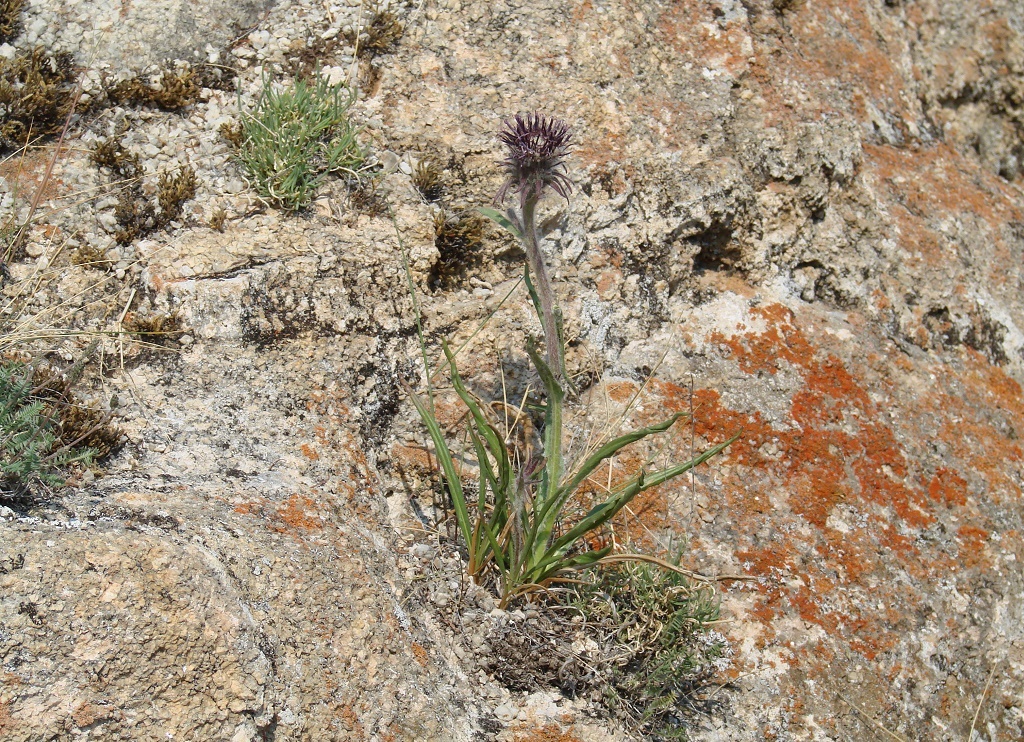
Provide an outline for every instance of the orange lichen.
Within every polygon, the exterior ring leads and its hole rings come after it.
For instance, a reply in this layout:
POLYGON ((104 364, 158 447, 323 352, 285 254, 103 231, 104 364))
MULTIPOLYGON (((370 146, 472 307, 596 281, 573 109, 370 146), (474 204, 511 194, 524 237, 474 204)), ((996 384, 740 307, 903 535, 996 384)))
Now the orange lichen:
POLYGON ((948 506, 957 505, 963 506, 966 502, 966 481, 952 470, 944 467, 937 470, 928 485, 928 493, 933 500, 944 503, 948 506))
POLYGON ((278 532, 285 532, 304 531, 322 529, 324 524, 323 520, 320 516, 320 505, 310 497, 305 495, 293 494, 284 505, 277 508, 276 517, 283 525, 272 526, 271 530, 278 532))
POLYGON ((109 716, 109 709, 87 702, 78 705, 72 713, 71 717, 76 727, 83 729, 109 716))
POLYGON ((252 515, 260 513, 262 510, 261 504, 256 502, 244 502, 235 505, 233 508, 234 512, 244 515, 252 515))
POLYGON ((305 443, 300 446, 301 451, 305 457, 312 461, 317 461, 320 457, 316 450, 308 443, 305 443))
MULTIPOLYGON (((741 412, 725 407, 718 392, 698 389, 693 396, 696 435, 709 445, 742 428, 743 434, 722 459, 731 472, 720 495, 720 511, 752 533, 768 519, 775 531, 796 517, 813 527, 808 536, 794 535, 736 549, 746 572, 780 579, 758 586, 763 596, 750 613, 766 624, 788 610, 832 633, 842 630, 851 637, 849 646, 870 660, 893 648, 899 640, 899 614, 848 605, 845 611, 836 611, 846 588, 892 568, 889 555, 914 579, 930 579, 951 569, 954 561, 946 552, 923 554, 912 533, 934 522, 936 505, 963 506, 964 481, 948 467, 926 478, 914 472, 894 430, 882 422, 886 411, 870 398, 864 385, 837 356, 814 347, 794 314, 786 306, 770 305, 751 310, 766 329, 708 338, 715 347, 727 348, 740 369, 750 374, 796 372, 804 383, 791 397, 789 424, 780 427, 767 422, 758 411, 741 412), (785 581, 799 578, 791 587, 785 581)), ((648 387, 668 411, 688 409, 691 403, 689 389, 655 379, 648 387)), ((963 551, 981 552, 981 531, 962 530, 963 551)), ((881 355, 869 361, 877 368, 893 367, 881 355)), ((1002 397, 1010 404, 1015 389, 1007 382, 1002 397)))
POLYGON ((549 724, 542 727, 526 728, 522 728, 516 731, 514 738, 515 742, 583 742, 571 727, 565 731, 558 724, 549 724))
POLYGON ((427 666, 429 662, 429 652, 420 644, 413 641, 411 648, 412 652, 417 663, 423 667, 427 666))

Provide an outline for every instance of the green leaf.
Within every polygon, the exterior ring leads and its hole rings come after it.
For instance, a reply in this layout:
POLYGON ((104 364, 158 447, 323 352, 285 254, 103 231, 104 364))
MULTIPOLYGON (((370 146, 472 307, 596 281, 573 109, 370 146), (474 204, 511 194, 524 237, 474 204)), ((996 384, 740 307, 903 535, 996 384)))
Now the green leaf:
POLYGON ((527 351, 541 378, 547 393, 547 400, 543 441, 545 458, 545 466, 533 505, 533 521, 528 535, 529 553, 528 562, 536 559, 546 548, 559 513, 557 508, 550 507, 551 501, 557 494, 562 474, 562 455, 561 451, 563 391, 548 365, 541 359, 533 342, 527 342, 527 351))
POLYGON ((599 527, 613 517, 639 493, 663 483, 692 469, 721 452, 739 438, 739 433, 728 440, 709 449, 685 463, 652 473, 640 472, 604 501, 589 512, 578 524, 556 541, 551 550, 555 551, 569 546, 588 532, 599 527))
POLYGON ((671 428, 679 418, 685 416, 686 412, 680 412, 660 423, 625 434, 614 439, 600 448, 585 461, 564 487, 560 489, 558 500, 566 500, 603 461, 611 457, 625 446, 642 439, 650 435, 664 432, 671 428))
POLYGON ((472 546, 473 541, 472 536, 473 530, 460 479, 455 467, 453 459, 437 420, 420 398, 403 379, 403 384, 427 429, 435 447, 435 453, 441 466, 444 477, 453 501, 458 525, 468 548, 472 546))
POLYGON ((490 219, 510 233, 518 239, 522 239, 522 233, 508 217, 498 210, 486 207, 478 207, 477 212, 490 219))

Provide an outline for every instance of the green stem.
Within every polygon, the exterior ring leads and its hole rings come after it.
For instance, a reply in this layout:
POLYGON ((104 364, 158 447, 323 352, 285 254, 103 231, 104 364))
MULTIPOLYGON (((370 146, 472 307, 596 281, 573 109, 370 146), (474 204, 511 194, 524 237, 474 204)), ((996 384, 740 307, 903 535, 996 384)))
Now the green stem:
POLYGON ((527 199, 522 211, 523 223, 522 241, 527 255, 528 265, 536 288, 541 310, 540 317, 544 335, 547 364, 557 380, 561 381, 564 368, 564 353, 560 333, 554 294, 540 247, 540 242, 536 226, 536 207, 538 200, 535 196, 527 199))

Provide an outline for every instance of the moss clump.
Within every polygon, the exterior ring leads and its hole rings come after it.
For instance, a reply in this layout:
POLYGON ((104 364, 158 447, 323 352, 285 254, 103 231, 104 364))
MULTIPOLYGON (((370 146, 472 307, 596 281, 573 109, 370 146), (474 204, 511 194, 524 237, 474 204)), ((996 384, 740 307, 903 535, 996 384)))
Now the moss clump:
POLYGON ((438 202, 444 194, 444 187, 442 170, 439 164, 431 159, 422 159, 413 172, 412 179, 413 184, 424 199, 429 202, 438 202))
POLYGON ((189 165, 181 167, 173 174, 166 172, 161 174, 155 204, 145 198, 142 188, 143 169, 138 155, 130 151, 121 144, 118 136, 101 140, 93 149, 91 160, 97 167, 109 169, 114 178, 114 184, 119 190, 119 199, 115 209, 115 217, 118 227, 115 233, 115 241, 123 245, 128 244, 140 237, 167 226, 182 214, 184 201, 194 198, 198 183, 194 169, 189 165))
POLYGON ((162 227, 181 216, 184 202, 195 197, 198 182, 194 169, 190 166, 183 166, 173 175, 164 172, 160 177, 157 196, 159 211, 157 223, 157 227, 162 227))
POLYGON ((106 257, 106 251, 93 245, 84 245, 74 250, 71 254, 71 262, 75 265, 89 268, 100 269, 105 269, 114 263, 106 257))
POLYGON ((388 206, 386 198, 379 192, 380 179, 375 177, 363 179, 357 182, 350 192, 349 197, 350 206, 355 210, 374 218, 381 216, 387 213, 388 206))
POLYGON ((159 314, 144 316, 131 311, 125 318, 122 325, 125 330, 139 339, 153 345, 168 345, 174 343, 188 331, 178 313, 159 314))
POLYGON ((404 33, 404 27, 400 22, 395 14, 390 11, 374 6, 373 11, 373 17, 364 31, 364 37, 360 39, 358 49, 360 56, 371 58, 388 52, 392 50, 404 33))
POLYGON ((223 208, 219 208, 214 211, 209 220, 209 227, 214 230, 220 232, 224 232, 227 216, 227 212, 223 208))
POLYGON ((29 137, 43 137, 55 135, 63 129, 75 104, 76 94, 76 70, 72 55, 65 53, 50 54, 40 47, 28 54, 20 53, 10 60, 0 59, 0 149, 6 150, 25 145, 29 137))
POLYGON ((119 138, 115 136, 100 141, 94 148, 90 156, 92 163, 101 168, 108 168, 120 181, 134 181, 140 179, 143 172, 138 154, 129 151, 120 143, 119 138))
POLYGON ((21 30, 21 22, 20 18, 25 0, 0 0, 0 43, 8 43, 12 41, 17 37, 21 30))
POLYGON ((223 122, 219 128, 219 132, 224 139, 236 150, 240 148, 244 140, 244 136, 242 126, 238 124, 227 122, 223 122))
POLYGON ((439 258, 432 267, 429 277, 430 285, 435 288, 449 289, 457 285, 458 281, 467 271, 480 266, 485 224, 484 219, 476 213, 467 211, 451 214, 442 209, 434 218, 435 246, 439 253, 439 258))
POLYGON ((107 93, 112 101, 119 104, 138 106, 152 106, 168 111, 177 111, 197 101, 200 90, 200 78, 192 68, 176 69, 168 65, 162 72, 157 84, 153 85, 140 76, 119 83, 107 93))
POLYGON ((143 197, 140 186, 135 185, 126 187, 121 190, 114 214, 118 227, 114 236, 117 243, 121 245, 126 245, 156 229, 156 214, 155 207, 143 197))

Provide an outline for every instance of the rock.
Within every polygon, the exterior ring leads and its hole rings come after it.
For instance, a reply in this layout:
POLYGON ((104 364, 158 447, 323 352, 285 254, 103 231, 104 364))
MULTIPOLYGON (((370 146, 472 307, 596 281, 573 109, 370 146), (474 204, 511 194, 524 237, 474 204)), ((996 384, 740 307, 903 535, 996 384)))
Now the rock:
MULTIPOLYGON (((89 733, 105 738, 300 739, 627 739, 591 705, 563 716, 554 689, 512 694, 479 670, 484 622, 511 624, 535 610, 465 588, 423 429, 401 383, 424 384, 419 331, 434 365, 442 337, 458 348, 461 376, 486 401, 537 390, 522 340, 539 334, 513 241, 488 224, 479 255, 442 254, 435 237, 435 209, 410 184, 411 163, 430 159, 442 165, 446 214, 465 214, 491 202, 504 177, 496 132, 505 116, 536 108, 573 125, 572 196, 540 207, 565 216, 544 244, 571 344, 568 365, 583 391, 566 415, 578 442, 594 431, 650 425, 677 411, 693 416, 615 465, 614 476, 647 461, 668 466, 742 430, 742 438, 687 479, 664 484, 616 526, 617 539, 653 551, 686 540, 683 565, 716 576, 734 662, 712 681, 726 684, 688 732, 693 740, 865 739, 884 728, 907 739, 965 739, 980 705, 978 728, 993 739, 1020 739, 1023 615, 1021 508, 1024 357, 1024 205, 1020 154, 1024 5, 994 0, 983 9, 953 0, 669 3, 521 3, 453 2, 398 9, 405 33, 393 49, 355 63, 346 30, 366 29, 365 3, 38 0, 27 8, 18 50, 40 43, 74 52, 91 90, 171 58, 246 61, 234 91, 211 90, 182 114, 127 106, 92 111, 72 127, 33 234, 64 246, 10 260, 6 296, 31 285, 23 325, 89 333, 24 349, 74 360, 93 336, 104 338, 102 377, 91 364, 82 383, 97 395, 117 392, 127 444, 95 479, 33 507, 0 508, 0 660, 0 737, 31 740, 89 733), (357 75, 361 94, 352 112, 377 174, 355 193, 343 178, 326 178, 309 213, 289 214, 259 200, 218 130, 253 105, 266 79, 285 83, 313 50, 330 75, 357 75), (162 172, 190 161, 199 189, 174 227, 117 248, 115 270, 75 263, 73 245, 107 249, 118 190, 88 159, 98 141, 114 134, 143 160, 142 193, 154 199, 162 172), (178 344, 147 349, 119 331, 128 311, 181 323, 178 344), (435 281, 444 266, 457 266, 450 288, 435 281)), ((5 171, 4 214, 25 214, 51 149, 5 171)), ((462 413, 439 375, 439 411, 454 432, 462 413)))
POLYGON ((19 45, 41 45, 53 50, 61 49, 74 52, 80 63, 125 72, 139 72, 153 65, 161 65, 169 60, 206 61, 206 47, 223 48, 242 30, 259 21, 278 0, 204 0, 200 3, 183 0, 148 0, 123 4, 107 0, 70 0, 64 3, 32 3, 26 10, 27 32, 18 39, 19 45))

